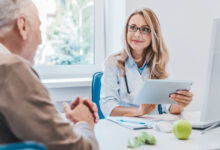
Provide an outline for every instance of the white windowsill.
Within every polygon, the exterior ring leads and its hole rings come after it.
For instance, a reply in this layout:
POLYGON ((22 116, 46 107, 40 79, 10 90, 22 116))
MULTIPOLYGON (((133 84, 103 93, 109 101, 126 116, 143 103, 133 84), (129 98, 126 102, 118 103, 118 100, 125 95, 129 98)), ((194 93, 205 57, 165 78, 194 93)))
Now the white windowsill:
POLYGON ((90 87, 92 82, 92 78, 70 78, 66 79, 45 79, 41 80, 44 85, 48 88, 59 88, 74 87, 90 87))

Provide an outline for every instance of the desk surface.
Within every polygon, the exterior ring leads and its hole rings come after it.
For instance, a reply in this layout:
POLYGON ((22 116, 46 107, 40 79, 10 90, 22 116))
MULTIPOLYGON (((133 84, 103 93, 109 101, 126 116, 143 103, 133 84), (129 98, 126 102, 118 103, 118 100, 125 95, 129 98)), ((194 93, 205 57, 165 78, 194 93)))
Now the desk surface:
POLYGON ((119 125, 114 123, 107 120, 100 120, 98 124, 95 127, 95 133, 99 143, 100 149, 101 150, 127 150, 130 148, 127 148, 128 140, 133 138, 136 136, 140 136, 143 131, 147 131, 146 132, 155 136, 157 141, 156 145, 151 146, 149 145, 144 145, 140 147, 135 149, 136 150, 141 150, 148 149, 146 150, 157 149, 169 150, 176 149, 192 150, 211 149, 220 149, 220 128, 217 128, 208 132, 205 134, 201 134, 201 131, 197 130, 193 130, 191 135, 188 140, 179 140, 174 137, 173 133, 164 133, 156 131, 152 129, 134 130, 128 129, 119 125))

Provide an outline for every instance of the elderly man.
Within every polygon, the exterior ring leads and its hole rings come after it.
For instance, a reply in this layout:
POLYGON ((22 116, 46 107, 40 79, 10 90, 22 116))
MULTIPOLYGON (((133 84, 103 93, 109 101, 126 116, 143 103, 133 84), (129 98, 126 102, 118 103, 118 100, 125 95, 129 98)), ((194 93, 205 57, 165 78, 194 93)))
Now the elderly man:
POLYGON ((98 145, 93 131, 94 123, 98 122, 97 108, 95 104, 88 100, 82 100, 79 96, 70 106, 64 103, 64 110, 68 119, 74 123, 73 127, 62 119, 51 102, 48 92, 44 86, 40 82, 36 73, 31 66, 34 62, 34 57, 37 47, 41 43, 40 22, 37 10, 31 0, 0 0, 0 144, 4 144, 30 140, 43 143, 49 150, 71 150, 75 149, 80 150, 92 149, 93 150, 98 149, 98 145))

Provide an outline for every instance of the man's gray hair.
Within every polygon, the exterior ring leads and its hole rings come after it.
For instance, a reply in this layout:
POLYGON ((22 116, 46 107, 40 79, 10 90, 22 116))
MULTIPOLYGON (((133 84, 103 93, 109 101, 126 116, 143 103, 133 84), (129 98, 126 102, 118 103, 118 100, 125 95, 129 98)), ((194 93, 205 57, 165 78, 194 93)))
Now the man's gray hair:
POLYGON ((29 13, 30 4, 32 4, 32 1, 30 0, 0 0, 0 32, 1 32, 6 29, 11 28, 11 25, 16 19, 18 17, 21 15, 23 15, 27 16, 29 13))

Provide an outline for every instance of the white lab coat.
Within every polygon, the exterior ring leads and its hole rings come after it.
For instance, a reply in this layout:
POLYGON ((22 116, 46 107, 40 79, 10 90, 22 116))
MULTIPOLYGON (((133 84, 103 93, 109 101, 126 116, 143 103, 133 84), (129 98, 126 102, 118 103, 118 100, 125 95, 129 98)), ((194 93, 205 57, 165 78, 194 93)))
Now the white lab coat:
MULTIPOLYGON (((129 95, 126 88, 126 84, 123 76, 122 75, 122 71, 116 64, 116 58, 110 56, 105 62, 104 66, 103 75, 101 82, 100 106, 104 116, 110 116, 111 113, 114 108, 118 106, 131 107, 139 107, 139 105, 134 104, 134 98, 136 94, 139 87, 143 81, 149 78, 149 68, 146 66, 143 70, 142 74, 139 73, 138 68, 136 64, 132 58, 130 57, 126 60, 125 65, 127 80, 128 85, 130 93, 129 95)), ((162 105, 162 111, 165 113, 169 113, 170 104, 166 104, 168 105, 162 105)), ((159 114, 158 109, 154 109, 150 114, 159 114)))

